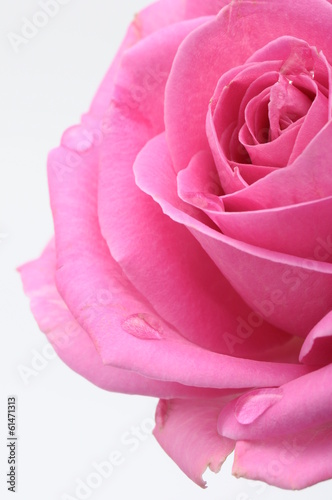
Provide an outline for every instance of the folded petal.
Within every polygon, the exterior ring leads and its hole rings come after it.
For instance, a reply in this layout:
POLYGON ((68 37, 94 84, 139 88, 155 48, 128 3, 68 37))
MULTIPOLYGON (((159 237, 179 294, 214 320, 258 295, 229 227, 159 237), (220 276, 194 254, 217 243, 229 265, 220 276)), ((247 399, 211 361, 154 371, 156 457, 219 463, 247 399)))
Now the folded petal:
POLYGON ((332 363, 332 310, 328 314, 317 323, 308 335, 301 349, 299 357, 300 361, 306 364, 315 365, 320 365, 332 363))
POLYGON ((253 440, 276 439, 291 432, 296 433, 303 432, 310 428, 332 425, 332 389, 331 385, 332 369, 332 363, 324 367, 316 370, 311 373, 290 382, 276 389, 265 389, 249 392, 227 405, 220 414, 218 421, 218 430, 221 435, 237 440, 253 440))

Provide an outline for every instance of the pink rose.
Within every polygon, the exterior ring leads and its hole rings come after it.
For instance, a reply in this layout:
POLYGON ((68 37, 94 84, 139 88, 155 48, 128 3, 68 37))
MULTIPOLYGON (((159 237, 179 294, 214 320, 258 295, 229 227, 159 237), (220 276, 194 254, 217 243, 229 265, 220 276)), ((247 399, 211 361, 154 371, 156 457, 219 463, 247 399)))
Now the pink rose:
POLYGON ((332 477, 332 31, 332 5, 326 0, 225 1, 221 0, 160 0, 136 16, 114 61, 81 124, 66 130, 59 147, 50 153, 48 163, 49 187, 55 227, 55 243, 51 242, 39 259, 20 268, 34 315, 58 353, 70 367, 99 386, 111 390, 162 397, 157 409, 155 437, 188 476, 203 486, 202 474, 208 465, 215 472, 235 446, 234 475, 265 481, 282 488, 299 489, 332 477))

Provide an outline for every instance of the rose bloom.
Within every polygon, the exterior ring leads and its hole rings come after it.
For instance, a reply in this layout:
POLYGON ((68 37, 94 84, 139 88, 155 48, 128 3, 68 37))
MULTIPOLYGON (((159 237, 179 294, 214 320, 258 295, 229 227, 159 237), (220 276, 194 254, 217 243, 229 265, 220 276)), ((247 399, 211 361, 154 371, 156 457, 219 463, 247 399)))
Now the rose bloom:
POLYGON ((161 398, 156 411, 155 438, 191 480, 203 486, 202 474, 208 466, 215 472, 235 447, 234 474, 289 489, 300 489, 332 477, 332 4, 326 0, 248 0, 161 0, 137 14, 82 123, 67 130, 48 160, 49 188, 56 235, 40 258, 19 268, 37 322, 66 364, 95 384, 110 391, 148 395, 161 398))

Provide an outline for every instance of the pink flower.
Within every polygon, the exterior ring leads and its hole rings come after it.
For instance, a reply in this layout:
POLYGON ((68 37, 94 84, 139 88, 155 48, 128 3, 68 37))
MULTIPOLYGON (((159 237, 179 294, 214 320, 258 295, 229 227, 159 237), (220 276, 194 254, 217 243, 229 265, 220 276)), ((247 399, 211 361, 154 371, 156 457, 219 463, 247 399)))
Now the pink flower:
POLYGON ((36 319, 62 359, 73 369, 104 389, 162 397, 157 409, 155 437, 189 477, 203 486, 202 474, 208 465, 215 472, 235 446, 234 475, 261 480, 283 488, 299 489, 332 477, 332 19, 332 5, 326 0, 225 1, 221 0, 160 0, 136 16, 112 65, 81 124, 66 130, 59 147, 50 153, 48 163, 49 186, 56 236, 39 259, 21 267, 22 278, 36 319))

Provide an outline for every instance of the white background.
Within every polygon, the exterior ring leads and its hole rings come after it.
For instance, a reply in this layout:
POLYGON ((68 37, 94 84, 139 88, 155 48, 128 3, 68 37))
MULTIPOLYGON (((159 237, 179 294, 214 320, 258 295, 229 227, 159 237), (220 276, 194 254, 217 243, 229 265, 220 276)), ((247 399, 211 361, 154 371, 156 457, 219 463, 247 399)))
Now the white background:
POLYGON ((15 267, 38 256, 53 232, 49 205, 45 165, 48 151, 59 143, 62 132, 69 126, 78 122, 81 114, 88 109, 91 99, 117 48, 128 24, 136 11, 148 4, 148 0, 127 0, 120 5, 114 0, 68 0, 68 4, 60 7, 58 14, 25 45, 21 45, 16 54, 7 37, 9 32, 20 33, 24 17, 31 19, 40 8, 37 0, 1 0, 1 139, 1 205, 0 233, 8 236, 0 238, 1 266, 1 341, 0 456, 0 497, 22 500, 55 500, 74 499, 77 478, 83 481, 94 471, 93 462, 104 462, 112 451, 120 450, 124 462, 115 468, 113 474, 85 496, 94 500, 106 499, 127 500, 134 498, 168 500, 198 499, 227 500, 282 499, 287 500, 332 499, 332 482, 326 482, 301 492, 290 492, 234 478, 230 475, 231 461, 227 461, 219 475, 205 474, 210 487, 204 491, 191 482, 166 455, 150 435, 133 445, 120 441, 132 432, 132 426, 140 426, 153 417, 156 400, 108 393, 97 388, 70 370, 58 359, 39 361, 38 370, 24 381, 19 371, 23 367, 34 368, 47 343, 34 322, 15 267), (16 495, 7 491, 5 475, 8 471, 6 443, 6 404, 8 395, 16 395, 18 403, 18 479, 16 495))

